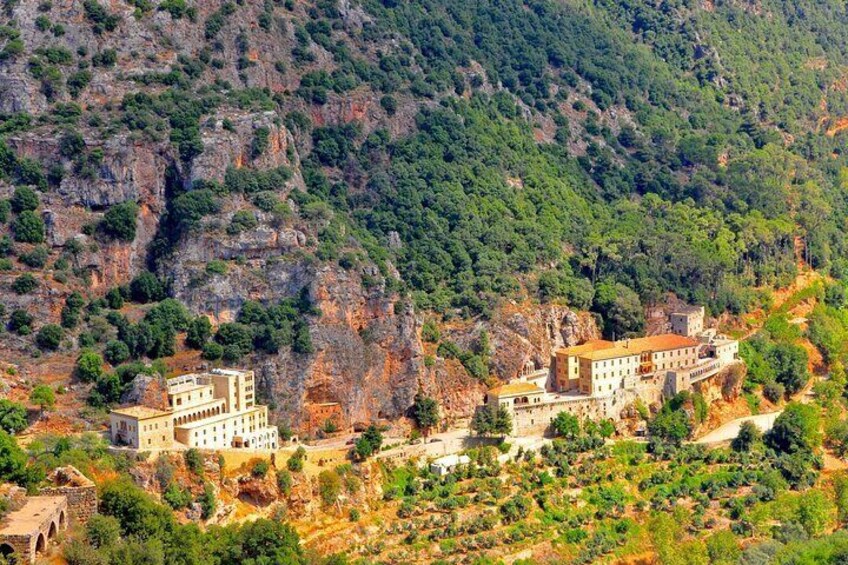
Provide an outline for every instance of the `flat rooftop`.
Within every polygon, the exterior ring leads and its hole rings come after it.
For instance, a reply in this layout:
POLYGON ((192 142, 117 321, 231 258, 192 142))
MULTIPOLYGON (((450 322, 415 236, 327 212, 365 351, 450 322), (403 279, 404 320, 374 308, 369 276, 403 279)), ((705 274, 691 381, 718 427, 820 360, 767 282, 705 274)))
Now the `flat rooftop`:
POLYGON ((23 507, 6 515, 3 520, 3 524, 0 528, 0 536, 26 535, 38 531, 52 516, 55 510, 67 500, 64 496, 33 496, 27 497, 23 507))
POLYGON ((210 388, 214 385, 208 384, 203 384, 191 381, 187 381, 169 385, 168 386, 168 394, 178 394, 206 388, 210 388))
POLYGON ((515 382, 502 385, 494 388, 489 391, 492 394, 499 396, 508 396, 524 394, 538 393, 542 393, 545 391, 533 383, 525 382, 515 382))
POLYGON ((151 407, 139 405, 122 408, 112 409, 110 413, 133 418, 140 420, 170 415, 172 411, 166 411, 151 407))
POLYGON ((211 374, 221 375, 233 377, 246 375, 249 371, 243 371, 231 369, 212 369, 211 374))
POLYGON ((669 315, 683 315, 698 314, 704 312, 704 307, 700 306, 696 306, 688 305, 676 309, 669 315))

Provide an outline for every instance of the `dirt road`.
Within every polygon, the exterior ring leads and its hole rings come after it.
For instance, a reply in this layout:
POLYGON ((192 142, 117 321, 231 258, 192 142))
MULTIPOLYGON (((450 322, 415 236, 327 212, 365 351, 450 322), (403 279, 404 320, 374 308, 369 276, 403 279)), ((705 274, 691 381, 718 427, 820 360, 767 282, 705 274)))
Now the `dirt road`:
POLYGON ((773 412, 738 418, 729 422, 710 432, 701 438, 698 439, 693 443, 710 444, 718 443, 734 439, 738 433, 742 423, 746 421, 751 421, 757 425, 763 433, 767 431, 772 427, 776 418, 782 411, 773 412))

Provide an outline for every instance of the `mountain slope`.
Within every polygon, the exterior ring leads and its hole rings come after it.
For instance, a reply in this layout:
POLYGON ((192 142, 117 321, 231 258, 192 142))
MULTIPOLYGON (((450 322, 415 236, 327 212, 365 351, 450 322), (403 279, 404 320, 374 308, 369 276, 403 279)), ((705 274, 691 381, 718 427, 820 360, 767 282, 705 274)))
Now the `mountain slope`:
MULTIPOLYGON (((449 415, 468 414, 490 377, 511 378, 527 364, 546 365, 551 346, 595 334, 593 324, 573 311, 593 310, 604 332, 618 336, 644 329, 644 306, 663 301, 668 292, 734 315, 759 306, 766 288, 787 284, 795 275, 794 238, 803 237, 813 265, 840 278, 844 270, 843 136, 825 133, 845 111, 843 6, 836 3, 706 3, 483 1, 470 4, 442 1, 168 2, 6 3, 0 57, 3 198, 3 301, 10 331, 2 336, 10 359, 39 378, 69 379, 68 364, 84 346, 104 353, 111 364, 164 357, 173 369, 195 366, 204 357, 257 367, 266 397, 282 420, 301 425, 309 402, 339 401, 350 422, 403 416, 419 388, 440 399, 449 415), (438 351, 421 338, 421 325, 434 318, 443 326, 438 351), (183 332, 203 326, 194 316, 208 316, 215 326, 183 347, 183 332), (189 309, 166 317, 154 303, 171 295, 189 309), (58 341, 41 331, 47 323, 65 325, 58 341)), ((129 383, 111 375, 95 383, 95 403, 116 402, 129 383)))

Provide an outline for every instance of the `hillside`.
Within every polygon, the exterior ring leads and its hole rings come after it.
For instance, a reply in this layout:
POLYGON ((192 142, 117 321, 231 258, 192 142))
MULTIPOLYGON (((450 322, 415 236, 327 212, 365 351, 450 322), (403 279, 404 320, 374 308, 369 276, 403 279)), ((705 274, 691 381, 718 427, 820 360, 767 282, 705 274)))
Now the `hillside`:
POLYGON ((2 230, 3 360, 17 367, 8 385, 21 397, 38 381, 73 388, 60 402, 72 412, 86 398, 96 409, 118 401, 138 367, 111 372, 123 362, 165 360, 153 369, 169 371, 211 363, 254 366, 277 421, 298 427, 310 402, 341 402, 349 423, 402 417, 419 388, 438 399, 450 417, 467 416, 492 379, 509 379, 529 364, 546 366, 552 347, 603 334, 620 336, 644 330, 646 309, 676 298, 707 305, 714 316, 758 310, 768 298, 768 289, 787 285, 796 276, 795 241, 802 238, 807 262, 838 279, 844 273, 844 138, 837 125, 848 110, 845 89, 845 6, 835 2, 671 2, 485 1, 459 6, 454 2, 212 1, 49 2, 5 2, 0 71, 2 230), (71 372, 82 349, 94 349, 108 361, 88 385, 71 372))

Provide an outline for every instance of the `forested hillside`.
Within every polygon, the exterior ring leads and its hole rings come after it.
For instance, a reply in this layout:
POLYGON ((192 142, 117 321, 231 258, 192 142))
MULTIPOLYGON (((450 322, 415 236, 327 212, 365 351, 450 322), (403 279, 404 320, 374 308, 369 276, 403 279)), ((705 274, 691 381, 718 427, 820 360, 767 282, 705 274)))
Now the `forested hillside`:
POLYGON ((713 315, 745 313, 768 302, 768 289, 787 285, 804 263, 838 279, 848 271, 842 226, 847 208, 843 124, 848 123, 846 7, 839 2, 643 2, 518 0, 446 1, 155 1, 7 2, 0 31, 0 132, 3 316, 10 362, 56 384, 69 379, 81 352, 106 361, 84 396, 101 408, 120 400, 137 368, 116 370, 122 363, 166 359, 160 370, 199 363, 251 364, 260 372, 263 394, 285 419, 295 419, 304 403, 344 400, 351 420, 401 416, 421 386, 463 416, 474 406, 464 392, 513 375, 526 362, 543 364, 551 346, 593 333, 574 313, 591 310, 604 334, 620 336, 645 330, 645 308, 666 301, 669 294, 707 306, 713 315), (542 318, 557 318, 555 342, 540 344, 503 323, 502 308, 519 303, 531 334, 544 335, 542 318), (438 355, 428 354, 419 332, 423 324, 453 324, 438 355))

